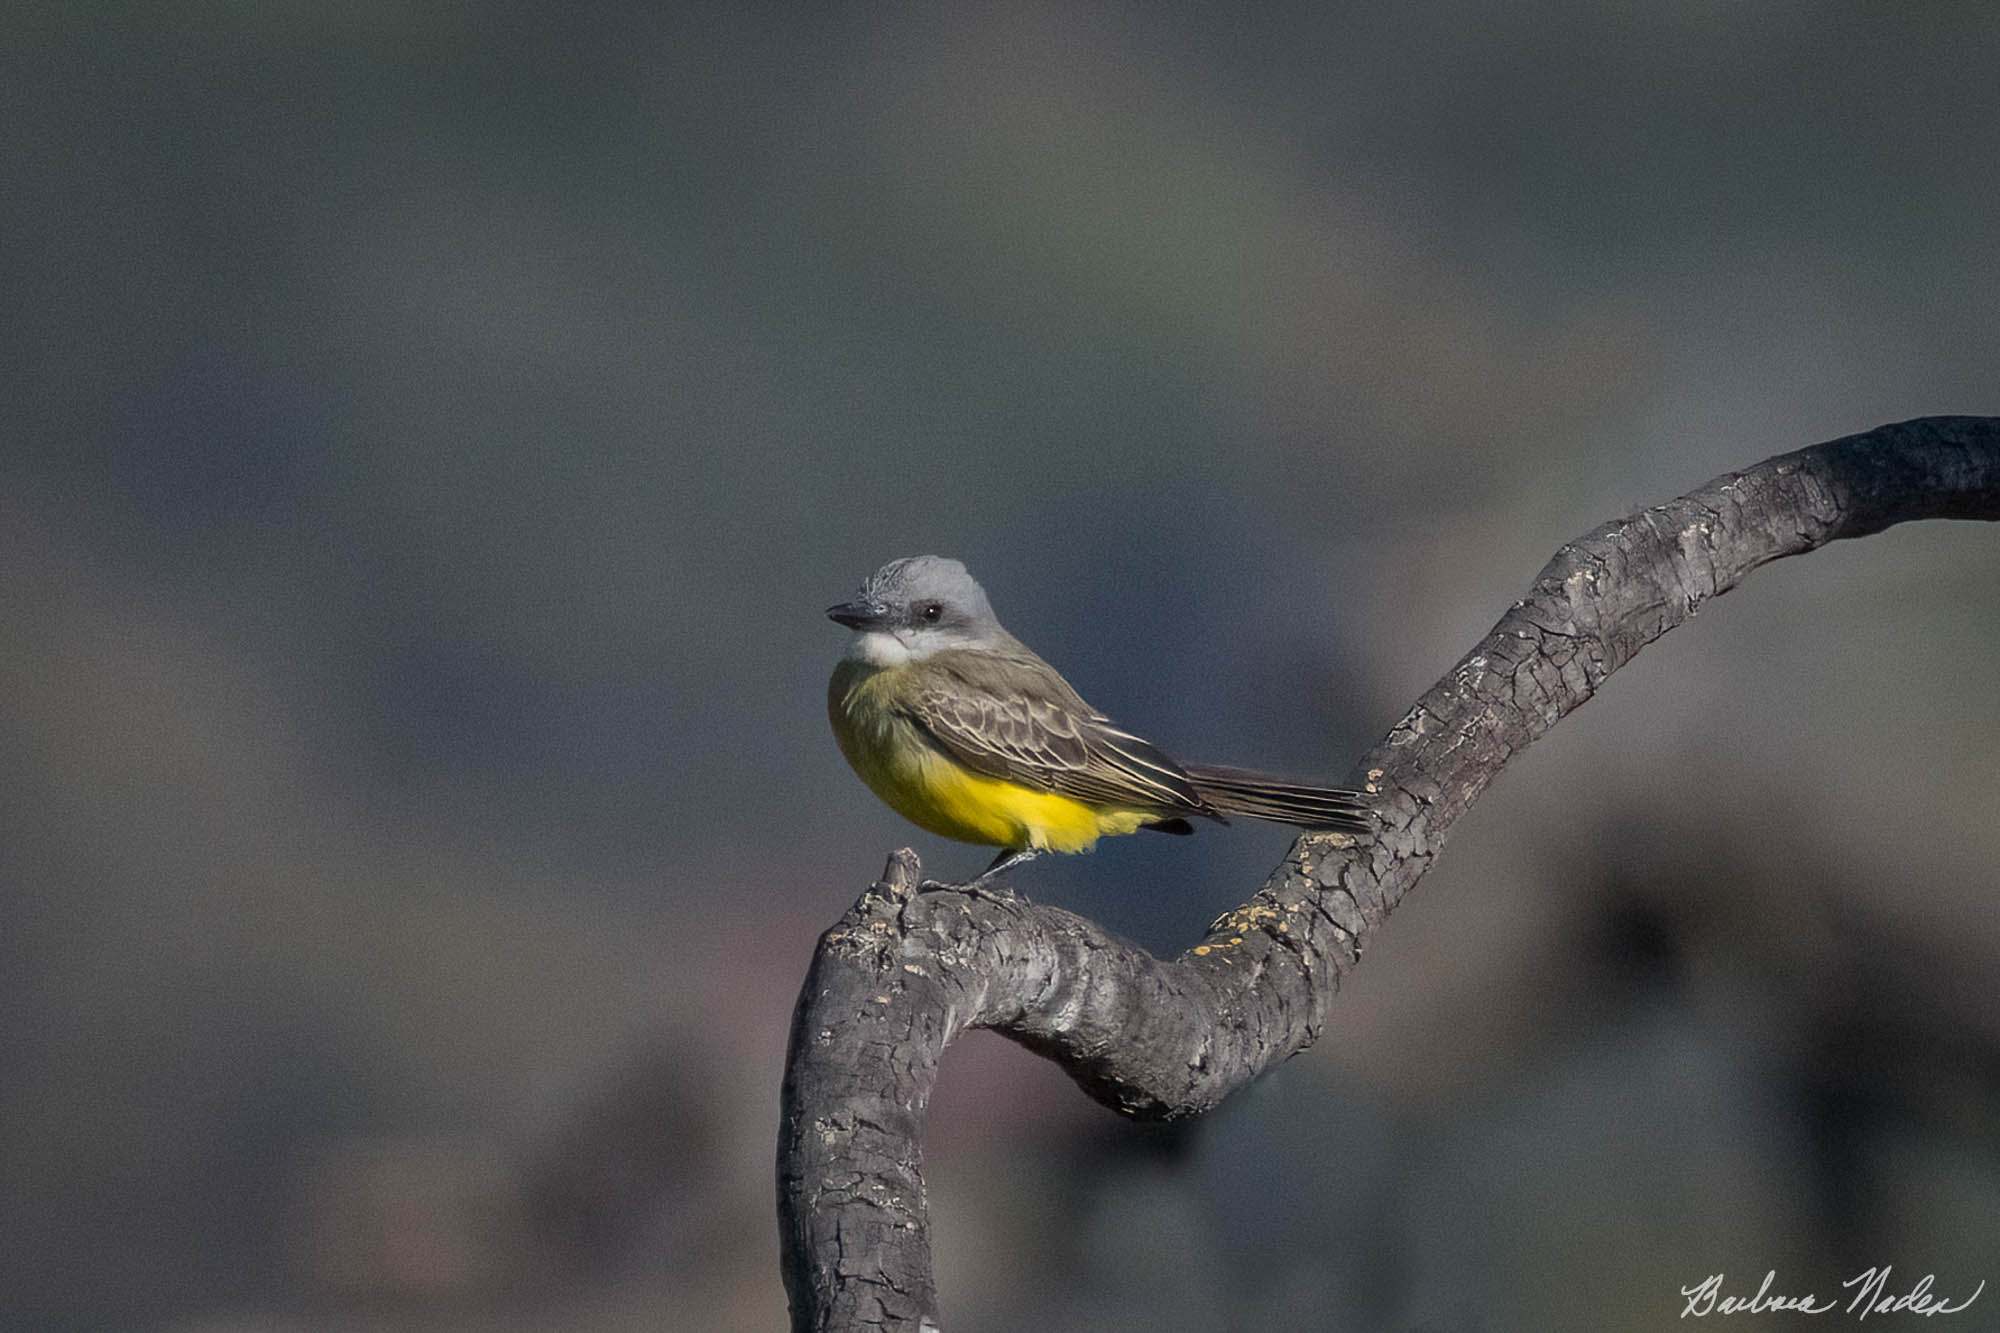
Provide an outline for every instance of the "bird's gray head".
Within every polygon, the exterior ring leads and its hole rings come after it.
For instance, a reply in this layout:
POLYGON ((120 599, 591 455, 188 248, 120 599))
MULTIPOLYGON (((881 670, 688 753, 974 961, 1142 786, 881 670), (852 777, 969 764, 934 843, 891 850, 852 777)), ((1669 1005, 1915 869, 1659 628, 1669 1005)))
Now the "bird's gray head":
POLYGON ((856 632, 850 655, 876 666, 900 665, 946 649, 989 647, 1005 642, 1008 636, 995 617, 985 593, 958 560, 929 555, 900 558, 885 565, 863 583, 854 600, 829 608, 826 615, 856 632))

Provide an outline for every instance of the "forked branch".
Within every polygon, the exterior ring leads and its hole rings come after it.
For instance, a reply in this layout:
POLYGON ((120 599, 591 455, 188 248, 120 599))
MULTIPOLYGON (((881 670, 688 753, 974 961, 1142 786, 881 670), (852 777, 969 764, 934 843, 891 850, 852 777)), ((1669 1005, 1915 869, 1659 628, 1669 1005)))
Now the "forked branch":
POLYGON ((1097 1101, 1137 1119, 1197 1116, 1318 1038, 1333 994, 1373 932, 1431 865, 1448 831, 1511 758, 1583 702, 1640 650, 1767 562, 1920 518, 2000 519, 2000 418, 1932 417, 1901 423, 1775 457, 1680 498, 1602 526, 1560 550, 1492 630, 1398 721, 1346 780, 1374 795, 1378 835, 1364 845, 1338 834, 1303 835, 1252 898, 1217 921, 1206 939, 1171 961, 1156 958, 1073 913, 1009 898, 914 890, 921 876, 914 852, 895 852, 882 876, 820 940, 795 1012, 784 1084, 778 1167, 782 1262, 795 1329, 924 1328, 938 1323, 919 1144, 925 1111, 943 1049, 966 1028, 991 1028, 1058 1063, 1097 1101))

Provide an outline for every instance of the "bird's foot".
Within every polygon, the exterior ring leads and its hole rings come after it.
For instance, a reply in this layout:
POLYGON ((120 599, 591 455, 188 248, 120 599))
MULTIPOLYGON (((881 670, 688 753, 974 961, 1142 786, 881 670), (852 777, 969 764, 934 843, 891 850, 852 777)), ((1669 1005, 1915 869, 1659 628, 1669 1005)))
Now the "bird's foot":
POLYGON ((985 877, 981 876, 969 881, 957 883, 926 879, 919 886, 919 893, 945 892, 962 894, 977 899, 984 899, 1001 905, 1017 905, 1023 900, 1016 892, 1004 884, 984 882, 985 877))
POLYGON ((1014 867, 1033 859, 1040 854, 1039 849, 1020 849, 1016 850, 1003 850, 981 875, 963 883, 948 883, 926 879, 919 887, 919 892, 947 891, 963 893, 974 898, 982 898, 1001 904, 1015 904, 1022 900, 1010 887, 996 882, 997 876, 1014 867))

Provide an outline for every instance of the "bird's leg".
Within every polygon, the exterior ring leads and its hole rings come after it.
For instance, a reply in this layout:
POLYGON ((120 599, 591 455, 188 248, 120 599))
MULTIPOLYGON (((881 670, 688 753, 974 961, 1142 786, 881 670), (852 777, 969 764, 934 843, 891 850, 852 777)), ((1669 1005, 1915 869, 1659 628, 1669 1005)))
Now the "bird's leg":
POLYGON ((967 888, 975 888, 983 885, 1005 871, 1034 859, 1041 854, 1040 849, 1031 848, 1003 849, 980 875, 968 883, 967 888))
POLYGON ((990 881, 1005 871, 1034 859, 1041 854, 1040 849, 1032 848, 1007 849, 1003 848, 985 870, 973 879, 961 884, 949 884, 936 881, 927 881, 920 886, 921 891, 939 891, 943 890, 963 892, 975 897, 985 897, 998 901, 1010 901, 1016 896, 1003 886, 988 887, 990 881))

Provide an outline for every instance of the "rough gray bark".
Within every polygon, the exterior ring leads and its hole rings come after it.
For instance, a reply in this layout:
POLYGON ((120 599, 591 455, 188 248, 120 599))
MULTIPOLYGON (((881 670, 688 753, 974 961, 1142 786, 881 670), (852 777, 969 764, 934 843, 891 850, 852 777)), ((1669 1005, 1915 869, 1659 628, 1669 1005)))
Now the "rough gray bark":
POLYGON ((1059 1063, 1096 1100, 1129 1117, 1160 1120, 1200 1114, 1319 1037, 1332 996, 1369 936, 1431 865, 1448 831, 1512 756, 1585 701, 1636 653, 1766 562, 1919 518, 2000 519, 2000 418, 1932 417, 1889 426, 1770 459, 1661 506, 1604 525, 1558 551, 1523 598, 1357 765, 1347 782, 1377 795, 1378 836, 1364 844, 1338 834, 1303 835, 1250 901, 1217 920, 1207 938, 1174 960, 1157 959, 1075 914, 1002 895, 915 891, 921 874, 913 851, 893 853, 883 875, 821 939, 796 1007, 784 1083, 778 1166, 782 1261, 795 1330, 937 1327, 938 1318, 919 1145, 925 1111, 943 1048, 965 1029, 986 1027, 1059 1063))

